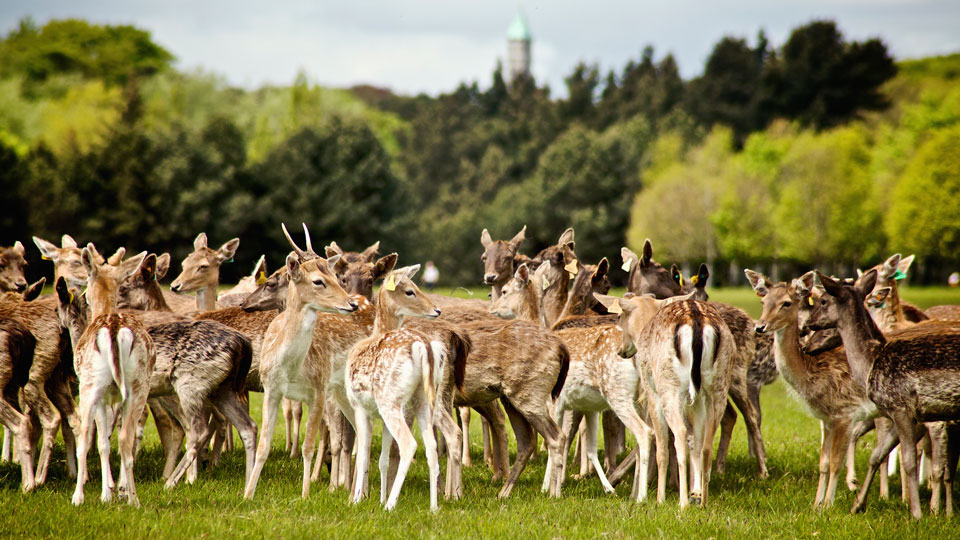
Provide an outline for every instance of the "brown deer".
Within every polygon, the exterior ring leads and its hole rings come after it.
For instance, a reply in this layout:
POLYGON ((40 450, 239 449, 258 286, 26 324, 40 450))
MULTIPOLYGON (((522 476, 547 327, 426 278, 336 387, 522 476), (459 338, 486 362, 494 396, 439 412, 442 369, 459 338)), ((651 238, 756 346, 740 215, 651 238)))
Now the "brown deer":
MULTIPOLYGON (((118 437, 121 457, 120 488, 125 491, 129 504, 139 506, 133 473, 135 435, 137 424, 145 406, 156 355, 153 341, 137 318, 116 313, 117 290, 126 273, 122 268, 96 262, 99 258, 92 243, 81 251, 81 261, 88 275, 86 297, 90 310, 89 325, 86 312, 72 303, 64 304, 61 293, 58 314, 62 325, 69 330, 74 351, 74 366, 79 382, 79 428, 76 433, 78 466, 77 485, 71 501, 76 506, 85 502, 83 489, 87 479, 87 455, 93 434, 92 421, 96 421, 101 465, 102 485, 101 500, 108 503, 113 497, 114 483, 110 468, 110 436, 113 430, 113 415, 110 405, 117 402, 120 412, 120 429, 118 437)), ((66 282, 62 277, 57 280, 57 287, 68 295, 68 302, 78 295, 66 291, 66 282)), ((145 252, 129 260, 138 267, 145 256, 145 252)))
MULTIPOLYGON (((420 427, 430 474, 430 510, 438 510, 437 482, 440 470, 433 428, 439 411, 435 411, 437 395, 445 392, 452 393, 452 388, 444 388, 444 363, 464 363, 470 346, 467 338, 458 337, 454 350, 447 351, 444 344, 413 331, 400 327, 406 317, 437 318, 441 313, 411 280, 420 267, 416 265, 393 271, 379 291, 374 328, 371 336, 361 341, 351 350, 346 368, 346 383, 348 398, 354 409, 358 451, 354 486, 351 502, 356 503, 362 499, 369 460, 373 418, 380 417, 384 424, 380 463, 381 487, 381 502, 388 511, 394 508, 417 446, 408 424, 414 414, 420 427), (393 441, 397 442, 400 457, 399 466, 388 497, 390 449, 393 441), (405 412, 408 406, 413 411, 405 412)), ((459 430, 451 418, 438 426, 450 428, 443 433, 451 448, 450 457, 456 460, 460 443, 459 430)), ((452 371, 463 373, 463 366, 452 371)))
POLYGON ((960 379, 960 332, 923 332, 887 340, 873 322, 864 304, 865 297, 874 290, 878 273, 872 269, 862 276, 859 285, 847 284, 818 273, 818 277, 826 292, 807 325, 814 328, 834 325, 840 330, 853 377, 864 389, 881 414, 892 420, 896 429, 887 433, 871 453, 868 472, 852 510, 858 512, 864 509, 870 484, 883 459, 899 441, 907 478, 911 515, 918 520, 922 516, 917 485, 917 461, 916 442, 923 427, 920 422, 959 420, 960 416, 960 386, 952 382, 960 379))
MULTIPOLYGON (((245 488, 244 497, 248 499, 253 497, 259 477, 269 452, 280 401, 284 397, 310 403, 310 410, 302 452, 304 467, 302 495, 308 496, 317 435, 323 412, 330 371, 330 362, 307 354, 313 341, 319 311, 345 314, 357 311, 358 303, 341 288, 330 266, 337 262, 338 256, 327 260, 316 258, 302 262, 299 249, 297 254, 287 256, 286 265, 289 281, 285 310, 270 323, 264 336, 259 368, 264 391, 263 419, 254 470, 245 488)), ((283 226, 285 234, 289 240, 289 235, 283 226)))
POLYGON ((695 503, 706 504, 708 500, 708 488, 712 464, 712 442, 725 406, 736 352, 733 336, 714 305, 693 300, 684 300, 663 306, 645 325, 629 324, 623 327, 623 340, 619 353, 623 357, 637 356, 636 362, 646 387, 648 409, 657 443, 658 503, 665 498, 669 435, 673 434, 679 474, 680 508, 688 506, 688 486, 691 490, 690 497, 695 503), (688 454, 691 462, 692 481, 688 484, 687 471, 688 454), (688 447, 688 433, 693 439, 688 447))
POLYGON ((199 233, 194 242, 194 251, 185 258, 182 263, 182 272, 171 284, 170 289, 175 293, 183 293, 196 292, 196 310, 201 311, 211 311, 217 309, 217 288, 219 281, 219 271, 221 264, 232 260, 239 245, 239 238, 231 239, 216 250, 209 248, 207 244, 207 237, 205 233, 199 233))
POLYGON ((524 226, 510 241, 498 240, 493 240, 487 229, 483 229, 481 236, 481 241, 484 251, 481 257, 484 267, 484 274, 483 281, 485 285, 491 286, 491 300, 495 300, 499 297, 503 285, 510 279, 514 272, 514 260, 520 246, 525 239, 526 226, 524 226))
POLYGON ((558 321, 569 296, 570 281, 579 273, 580 264, 575 254, 574 230, 568 227, 559 238, 557 244, 541 250, 533 260, 538 267, 535 273, 535 282, 540 283, 540 312, 542 325, 546 328, 551 328, 558 321))
POLYGON ((27 282, 24 274, 24 270, 27 265, 25 258, 25 249, 21 242, 16 241, 12 247, 0 247, 0 293, 10 291, 23 292, 27 286, 27 282))
MULTIPOLYGON (((792 283, 774 283, 766 277, 751 270, 744 271, 752 287, 762 299, 763 314, 756 324, 757 333, 773 333, 777 368, 811 412, 821 422, 822 430, 818 488, 814 501, 814 507, 828 507, 833 505, 838 477, 850 447, 851 430, 855 422, 869 419, 875 415, 875 407, 867 398, 862 387, 854 380, 843 348, 836 348, 816 356, 805 354, 800 346, 798 317, 802 306, 812 298, 809 294, 814 285, 814 273, 809 272, 792 283)), ((848 467, 847 484, 851 490, 856 489, 854 470, 848 467)))
POLYGON ((27 384, 36 344, 36 340, 32 333, 16 319, 0 318, 0 421, 4 426, 7 434, 13 435, 21 468, 21 490, 27 493, 35 488, 33 464, 31 457, 30 431, 31 419, 21 411, 19 396, 20 390, 27 384))

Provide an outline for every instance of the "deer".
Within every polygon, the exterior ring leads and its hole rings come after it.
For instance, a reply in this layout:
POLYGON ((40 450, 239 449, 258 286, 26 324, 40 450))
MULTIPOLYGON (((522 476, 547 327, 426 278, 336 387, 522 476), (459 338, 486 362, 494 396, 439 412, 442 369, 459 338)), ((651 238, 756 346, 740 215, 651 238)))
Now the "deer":
POLYGON ((222 307, 230 307, 242 305, 243 301, 263 283, 267 280, 268 270, 265 261, 265 256, 262 254, 255 264, 252 273, 243 277, 237 285, 229 289, 219 293, 217 297, 217 304, 222 307))
MULTIPOLYGON (((356 312, 360 305, 341 288, 331 268, 338 260, 336 256, 330 259, 315 258, 301 262, 301 250, 297 249, 297 253, 288 255, 286 265, 289 281, 285 308, 269 325, 264 335, 259 368, 264 391, 263 419, 254 468, 244 490, 244 498, 252 499, 262 470, 268 455, 281 398, 286 397, 309 403, 310 409, 302 451, 304 470, 301 496, 308 497, 317 434, 323 413, 330 368, 328 363, 307 354, 313 340, 319 312, 347 314, 356 312)), ((295 247, 284 225, 283 230, 291 244, 295 247)))
MULTIPOLYGON (((24 259, 25 251, 22 242, 16 241, 12 247, 0 247, 0 293, 15 291, 22 292, 28 287, 24 272, 28 262, 24 259)), ((2 453, 0 460, 10 461, 11 431, 5 427, 2 453)))
POLYGON ((657 445, 656 456, 658 471, 658 504, 665 498, 669 435, 673 435, 679 475, 679 505, 682 510, 692 501, 704 505, 708 503, 708 489, 712 463, 712 442, 725 406, 736 353, 733 336, 714 304, 690 300, 682 300, 664 306, 644 325, 638 324, 637 318, 631 317, 632 324, 621 325, 623 338, 619 351, 620 357, 636 356, 637 365, 645 385, 648 409, 657 445), (693 479, 688 485, 687 469, 688 455, 693 479), (688 433, 693 440, 688 447, 688 433))
MULTIPOLYGON (((101 500, 107 503, 113 498, 114 483, 109 463, 110 439, 113 429, 112 404, 118 404, 120 413, 119 443, 121 460, 120 488, 125 491, 129 505, 139 507, 133 472, 135 434, 138 421, 145 407, 156 356, 153 340, 136 317, 116 313, 117 291, 120 282, 126 275, 125 269, 107 264, 101 265, 95 248, 91 242, 81 252, 81 261, 88 275, 88 282, 85 296, 90 308, 90 320, 74 303, 64 304, 64 296, 58 291, 59 304, 57 310, 61 323, 69 332, 74 352, 74 366, 79 382, 79 427, 76 434, 78 470, 76 487, 71 503, 78 506, 84 503, 84 488, 87 478, 87 454, 93 438, 92 422, 96 421, 102 480, 101 500)), ((66 292, 68 302, 79 295, 66 291, 66 282, 61 276, 57 281, 57 289, 66 292)), ((129 260, 138 267, 145 256, 145 252, 129 260)))
POLYGON ((182 262, 182 270, 179 276, 171 283, 170 290, 175 293, 183 294, 196 291, 196 311, 211 311, 217 309, 217 288, 219 281, 219 270, 222 263, 232 261, 239 244, 239 238, 234 238, 225 243, 217 250, 209 248, 206 234, 202 232, 195 238, 193 246, 194 250, 182 262))
MULTIPOLYGON (((960 333, 953 331, 916 332, 888 340, 872 320, 864 304, 867 295, 873 291, 877 280, 877 270, 870 270, 861 277, 859 284, 847 284, 819 273, 817 276, 826 293, 806 324, 811 328, 836 326, 842 337, 852 375, 876 406, 879 413, 893 421, 895 429, 885 433, 871 454, 868 472, 854 503, 851 513, 863 511, 870 485, 882 462, 899 440, 907 482, 911 516, 917 520, 922 517, 917 484, 917 458, 916 443, 923 428, 921 422, 960 420, 960 386, 950 383, 960 379, 960 333)), ((952 485, 952 475, 945 480, 952 485)))
MULTIPOLYGON (((179 435, 175 435, 176 445, 165 445, 167 459, 164 471, 168 489, 176 485, 186 472, 189 484, 196 480, 196 456, 212 434, 207 421, 210 407, 237 427, 246 455, 246 477, 250 475, 255 457, 256 427, 240 397, 244 392, 253 354, 249 339, 239 332, 212 320, 176 320, 168 322, 147 323, 146 327, 156 346, 157 356, 154 374, 150 377, 150 400, 165 396, 175 396, 174 402, 154 400, 151 407, 162 407, 186 429, 187 451, 178 464, 179 435)), ((135 273, 126 278, 120 288, 127 298, 138 294, 150 297, 163 306, 163 299, 157 279, 157 256, 149 253, 135 273)), ((166 443, 172 436, 161 433, 161 440, 166 443)), ((163 431, 164 425, 158 420, 158 431, 163 431)))
MULTIPOLYGON (((418 445, 409 428, 414 415, 419 425, 427 457, 430 479, 430 507, 432 511, 438 510, 437 481, 439 477, 439 461, 433 429, 439 411, 435 411, 437 394, 453 392, 451 388, 444 388, 444 364, 461 364, 452 370, 462 374, 471 341, 455 332, 454 350, 448 351, 441 342, 401 327, 406 317, 438 318, 441 312, 419 289, 412 279, 420 267, 415 265, 393 271, 379 292, 373 332, 351 350, 345 371, 348 398, 354 409, 358 451, 354 487, 350 502, 355 504, 363 498, 364 478, 368 469, 373 418, 380 417, 384 424, 380 463, 381 487, 381 503, 387 511, 395 508, 406 475, 418 445), (388 474, 391 446, 394 440, 399 448, 399 465, 391 487, 388 474)), ((459 429, 451 418, 438 426, 450 428, 443 433, 451 449, 459 447, 459 429)), ((454 460, 458 454, 452 450, 449 456, 454 460)))
POLYGON ((0 318, 0 422, 4 425, 6 432, 14 437, 21 468, 21 490, 25 493, 32 491, 35 487, 33 464, 31 456, 30 430, 31 419, 21 411, 19 396, 20 390, 27 384, 37 341, 28 328, 14 318, 0 318))
MULTIPOLYGON (((778 371, 801 399, 808 409, 821 423, 822 436, 820 453, 818 486, 814 501, 814 508, 829 508, 833 503, 839 474, 845 457, 851 458, 851 431, 855 423, 871 419, 876 413, 864 390, 854 379, 843 347, 836 348, 816 356, 805 354, 800 345, 798 318, 803 306, 814 300, 810 293, 814 286, 815 273, 808 272, 792 283, 775 283, 760 273, 747 269, 745 273, 750 284, 762 300, 763 312, 756 324, 756 332, 772 334, 778 371)), ((856 481, 852 467, 848 466, 847 485, 851 490, 856 490, 856 481)))
MULTIPOLYGON (((733 334, 736 353, 730 384, 730 397, 742 415, 747 428, 750 452, 757 460, 759 478, 766 478, 768 473, 761 429, 761 417, 759 391, 765 381, 770 379, 770 370, 767 365, 773 362, 773 358, 757 358, 758 345, 753 321, 743 310, 727 304, 711 302, 733 334)), ((653 259, 653 244, 647 239, 644 244, 641 258, 625 247, 620 250, 624 261, 623 269, 629 272, 628 291, 637 294, 652 294, 657 300, 691 293, 700 301, 707 302, 705 286, 709 274, 703 264, 692 284, 694 288, 685 290, 682 284, 682 280, 675 266, 669 271, 653 259)), ((724 471, 727 449, 736 419, 736 413, 732 406, 728 406, 723 417, 720 443, 718 447, 716 468, 720 474, 724 471)))
POLYGON ((481 244, 484 250, 481 259, 484 266, 484 272, 483 283, 491 287, 491 300, 494 301, 500 296, 503 285, 510 279, 514 272, 514 261, 520 246, 525 239, 526 225, 510 240, 493 240, 488 230, 484 228, 481 234, 481 244))

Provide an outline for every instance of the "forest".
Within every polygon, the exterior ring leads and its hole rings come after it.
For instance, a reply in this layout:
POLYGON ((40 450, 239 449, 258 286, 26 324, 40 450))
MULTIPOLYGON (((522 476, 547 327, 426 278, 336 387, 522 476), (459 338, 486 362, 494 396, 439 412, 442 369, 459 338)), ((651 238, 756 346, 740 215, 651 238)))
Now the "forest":
POLYGON ((960 84, 960 55, 895 61, 881 40, 850 41, 833 21, 819 20, 795 28, 782 46, 771 45, 762 30, 752 39, 732 35, 716 43, 699 77, 684 81, 673 57, 646 46, 627 65, 606 71, 585 62, 572 67, 564 89, 551 89, 528 77, 507 82, 498 64, 487 81, 468 81, 442 95, 404 96, 378 87, 327 88, 302 73, 288 86, 235 88, 214 72, 177 70, 174 56, 142 29, 69 19, 38 23, 26 18, 0 40, 0 233, 5 245, 34 236, 55 240, 64 232, 109 251, 119 246, 172 252, 175 260, 184 257, 197 233, 204 231, 215 245, 239 235, 237 263, 224 268, 223 282, 235 281, 263 253, 276 265, 286 253, 279 223, 308 223, 315 243, 333 241, 351 251, 381 240, 381 253, 400 252, 402 265, 433 259, 447 284, 474 284, 480 282, 480 231, 487 227, 495 238, 508 238, 527 225, 526 253, 550 245, 568 225, 577 229, 577 250, 587 262, 617 257, 623 244, 638 250, 646 237, 655 243, 658 259, 690 267, 705 260, 714 268, 715 283, 730 284, 743 266, 778 269, 820 267, 846 274, 896 252, 917 254, 913 280, 939 283, 960 264, 960 84))

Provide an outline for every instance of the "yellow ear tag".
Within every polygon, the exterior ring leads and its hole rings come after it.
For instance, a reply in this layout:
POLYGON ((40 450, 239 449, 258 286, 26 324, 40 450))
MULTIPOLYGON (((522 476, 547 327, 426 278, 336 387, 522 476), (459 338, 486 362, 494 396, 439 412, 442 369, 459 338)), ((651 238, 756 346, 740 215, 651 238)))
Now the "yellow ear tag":
POLYGON ((569 273, 571 278, 575 276, 578 272, 578 268, 577 261, 573 260, 563 268, 569 273))
POLYGON ((698 283, 698 277, 699 276, 695 275, 691 278, 691 283, 692 281, 693 285, 697 285, 698 283))
POLYGON ((50 258, 44 255, 41 255, 41 259, 44 260, 51 260, 50 258))
POLYGON ((396 291, 396 284, 394 274, 391 273, 388 277, 384 284, 384 288, 388 291, 396 291))
POLYGON ((541 289, 545 291, 550 285, 550 283, 548 279, 545 275, 541 275, 541 289))
POLYGON ((70 303, 73 303, 74 299, 74 294, 71 292, 73 291, 68 291, 70 303))
POLYGON ((812 296, 811 296, 809 297, 808 298, 808 303, 810 306, 814 306, 814 300, 812 296))
POLYGON ((623 313, 622 307, 621 307, 618 299, 615 299, 612 305, 608 308, 608 312, 612 314, 619 314, 623 313))
POLYGON ((267 280, 265 273, 265 272, 261 271, 258 276, 256 280, 256 284, 259 286, 264 284, 267 280))
POLYGON ((625 272, 630 272, 632 259, 628 259, 626 260, 625 260, 621 267, 625 272))
POLYGON ((678 280, 679 286, 682 287, 684 286, 682 274, 678 274, 677 278, 678 280))

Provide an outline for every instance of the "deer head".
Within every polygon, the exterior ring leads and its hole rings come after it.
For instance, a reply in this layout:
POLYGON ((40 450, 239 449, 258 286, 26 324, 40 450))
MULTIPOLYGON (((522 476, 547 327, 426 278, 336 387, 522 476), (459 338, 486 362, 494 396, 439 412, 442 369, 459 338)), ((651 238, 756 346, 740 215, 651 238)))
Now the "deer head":
MULTIPOLYGON (((815 306, 813 311, 804 326, 808 330, 817 330, 838 327, 843 313, 852 313, 856 316, 861 315, 869 317, 865 309, 861 310, 851 309, 854 302, 862 306, 868 295, 874 290, 878 274, 877 270, 871 269, 860 277, 857 283, 841 281, 816 272, 817 277, 823 287, 825 293, 820 298, 819 304, 815 306)), ((864 325, 868 328, 876 328, 872 325, 864 325)), ((865 324, 867 321, 857 321, 865 324)))
POLYGON ((539 317, 539 300, 536 289, 536 284, 533 280, 533 274, 526 264, 521 264, 517 269, 511 279, 504 284, 500 295, 497 299, 492 301, 489 311, 493 315, 506 319, 522 318, 526 315, 530 317, 529 320, 537 321, 539 317))
POLYGON ((170 288, 173 292, 182 293, 191 292, 218 286, 219 281, 219 269, 222 263, 232 260, 239 246, 239 238, 233 238, 215 250, 208 247, 206 233, 199 233, 194 242, 194 250, 182 262, 182 272, 172 283, 170 288))
POLYGON ((57 314, 61 324, 70 334, 72 342, 75 346, 88 325, 89 319, 89 313, 85 295, 74 289, 69 289, 64 277, 59 277, 56 283, 55 288, 58 298, 57 314))
POLYGON ((393 271, 387 276, 378 293, 377 314, 377 323, 382 331, 399 327, 405 317, 429 318, 434 319, 440 316, 441 312, 420 290, 418 286, 414 283, 413 278, 420 268, 420 264, 401 268, 393 271))
POLYGON ((484 276, 483 281, 485 285, 496 286, 501 286, 509 280, 514 270, 514 259, 520 246, 525 238, 526 225, 511 240, 507 241, 500 240, 493 241, 487 229, 483 229, 481 236, 481 243, 484 249, 481 259, 484 265, 484 276))
POLYGON ((137 271, 147 254, 143 252, 125 261, 118 266, 97 262, 105 260, 97 252, 93 244, 89 242, 86 247, 81 250, 81 262, 88 276, 86 294, 86 298, 94 318, 101 315, 115 311, 117 307, 119 296, 119 288, 122 281, 137 271))
MULTIPOLYGON (((61 248, 45 240, 34 236, 33 241, 40 251, 43 258, 54 262, 55 280, 63 277, 71 288, 81 289, 86 286, 88 278, 86 269, 81 260, 81 251, 76 242, 70 235, 64 234, 61 239, 61 248)), ((108 260, 96 253, 96 262, 101 265, 106 263, 115 266, 119 265, 125 253, 125 248, 120 247, 108 260)))
POLYGON ((809 291, 813 289, 815 278, 813 272, 809 272, 789 285, 782 282, 776 284, 764 275, 749 269, 745 269, 745 275, 753 288, 762 300, 762 314, 755 324, 756 333, 776 332, 790 326, 796 328, 798 324, 798 318, 805 296, 801 291, 809 291))
POLYGON ((20 241, 16 241, 12 247, 0 247, 0 292, 16 291, 17 292, 24 292, 27 286, 27 282, 24 273, 27 263, 24 257, 25 253, 24 247, 20 241))
MULTIPOLYGON (((125 309, 148 310, 169 310, 157 280, 164 275, 160 272, 159 258, 154 254, 149 254, 142 261, 137 270, 124 279, 118 290, 118 308, 125 309)), ((169 255, 165 253, 167 262, 169 264, 169 255)), ((165 272, 168 266, 162 270, 165 272)))
POLYGON ((638 257, 635 253, 625 247, 620 250, 624 261, 624 267, 629 273, 628 290, 637 294, 653 294, 656 298, 661 299, 679 295, 684 293, 683 289, 667 269, 652 259, 653 249, 651 241, 647 239, 644 243, 642 255, 638 257))
POLYGON ((349 293, 353 295, 361 295, 372 300, 374 283, 384 278, 395 266, 397 259, 396 254, 391 254, 376 260, 380 243, 376 242, 360 253, 352 252, 345 252, 333 241, 325 250, 328 257, 335 255, 341 256, 334 269, 340 281, 341 286, 349 293))
POLYGON ((666 302, 662 300, 657 300, 651 295, 633 296, 629 298, 621 298, 595 293, 594 298, 605 307, 609 313, 618 315, 619 325, 622 331, 622 341, 618 351, 619 356, 626 358, 633 357, 637 352, 636 342, 640 334, 657 312, 666 302))
POLYGON ((605 294, 610 290, 611 285, 607 277, 609 268, 609 261, 605 257, 596 265, 582 265, 575 277, 564 308, 562 316, 583 315, 594 305, 601 308, 597 311, 603 311, 602 305, 596 302, 593 293, 605 294))

